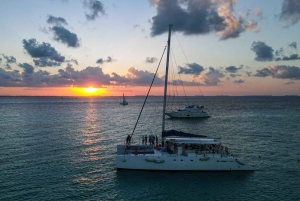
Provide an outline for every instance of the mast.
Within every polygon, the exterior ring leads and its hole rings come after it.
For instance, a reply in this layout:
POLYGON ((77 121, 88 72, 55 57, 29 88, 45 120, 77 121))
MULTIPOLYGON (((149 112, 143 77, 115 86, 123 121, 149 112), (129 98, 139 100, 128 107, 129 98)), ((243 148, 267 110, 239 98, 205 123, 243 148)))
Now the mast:
POLYGON ((170 48, 171 38, 171 34, 172 24, 169 24, 169 28, 168 43, 167 55, 166 66, 165 80, 164 93, 163 111, 162 120, 162 132, 164 132, 165 128, 165 118, 166 104, 167 88, 168 80, 168 76, 169 60, 170 48))

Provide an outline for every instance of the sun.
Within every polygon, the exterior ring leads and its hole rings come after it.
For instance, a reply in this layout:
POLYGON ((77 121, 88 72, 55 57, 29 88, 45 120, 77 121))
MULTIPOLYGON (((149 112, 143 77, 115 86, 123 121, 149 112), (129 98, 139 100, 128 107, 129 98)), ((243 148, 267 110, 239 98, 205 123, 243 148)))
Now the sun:
POLYGON ((100 89, 96 88, 95 88, 91 86, 88 88, 83 88, 83 90, 87 93, 94 93, 98 91, 100 89))

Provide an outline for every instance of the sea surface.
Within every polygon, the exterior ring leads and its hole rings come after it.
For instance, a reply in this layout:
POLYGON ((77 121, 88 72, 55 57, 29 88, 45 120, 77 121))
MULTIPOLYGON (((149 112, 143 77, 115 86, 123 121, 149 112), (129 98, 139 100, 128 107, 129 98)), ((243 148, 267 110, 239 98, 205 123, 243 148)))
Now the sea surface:
MULTIPOLYGON (((300 200, 300 97, 294 96, 277 97, 273 96, 261 96, 241 97, 222 96, 201 98, 197 97, 188 97, 189 104, 203 104, 212 112, 212 117, 207 119, 166 119, 166 129, 174 129, 222 138, 222 143, 230 148, 231 153, 255 167, 256 171, 252 172, 174 172, 117 170, 115 166, 116 145, 124 142, 127 135, 131 134, 144 101, 144 97, 126 97, 130 105, 124 106, 120 105, 121 97, 92 98, 66 97, 0 97, 0 200, 148 200, 190 200, 250 200, 300 200)), ((141 141, 141 135, 149 134, 160 135, 162 118, 162 97, 149 97, 132 140, 137 143, 141 141)), ((186 105, 185 98, 178 101, 181 106, 171 106, 177 109, 186 105)))

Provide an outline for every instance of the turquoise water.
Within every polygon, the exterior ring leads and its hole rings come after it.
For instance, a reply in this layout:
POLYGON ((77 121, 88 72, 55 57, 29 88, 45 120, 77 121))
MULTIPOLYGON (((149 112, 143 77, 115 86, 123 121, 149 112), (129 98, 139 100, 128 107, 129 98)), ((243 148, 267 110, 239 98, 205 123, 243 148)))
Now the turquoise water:
MULTIPOLYGON (((129 106, 120 106, 121 97, 109 98, 63 98, 23 97, 0 97, 0 200, 300 200, 300 97, 207 97, 206 101, 213 114, 210 119, 186 120, 174 120, 166 119, 167 129, 173 128, 205 135, 221 137, 223 144, 227 145, 235 156, 248 162, 257 169, 253 172, 166 172, 144 171, 117 171, 115 165, 116 145, 124 142, 127 135, 131 133, 144 99, 140 97, 128 97, 129 106)), ((134 142, 139 142, 141 135, 150 134, 159 135, 161 131, 162 97, 150 97, 133 138, 134 142)), ((189 97, 192 102, 197 97, 189 97)))

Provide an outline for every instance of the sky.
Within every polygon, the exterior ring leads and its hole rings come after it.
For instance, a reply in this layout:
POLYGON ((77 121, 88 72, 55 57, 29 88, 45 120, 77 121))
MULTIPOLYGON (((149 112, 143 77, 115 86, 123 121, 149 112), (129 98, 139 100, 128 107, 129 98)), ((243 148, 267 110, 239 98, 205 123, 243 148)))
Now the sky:
POLYGON ((300 95, 300 58, 299 54, 300 34, 300 0, 138 0, 80 0, 76 1, 66 0, 0 0, 0 96, 121 96, 124 92, 126 96, 146 95, 158 65, 158 72, 150 95, 163 95, 163 86, 165 78, 166 56, 164 49, 167 43, 169 24, 172 24, 171 49, 168 81, 171 85, 168 94, 213 96, 218 95, 243 96, 248 95, 272 95, 276 96, 293 95, 300 95))

